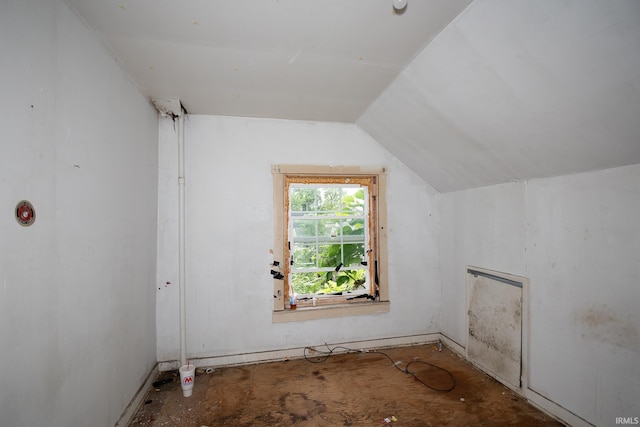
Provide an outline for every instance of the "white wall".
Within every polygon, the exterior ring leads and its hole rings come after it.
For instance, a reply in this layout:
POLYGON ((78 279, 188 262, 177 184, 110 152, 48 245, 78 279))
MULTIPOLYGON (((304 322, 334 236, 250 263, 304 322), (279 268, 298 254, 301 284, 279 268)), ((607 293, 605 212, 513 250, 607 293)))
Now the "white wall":
MULTIPOLYGON (((439 223, 437 194, 388 152, 354 125, 345 124, 203 116, 187 116, 185 123, 186 169, 186 234, 187 358, 201 358, 295 348, 310 345, 402 336, 439 331, 440 288, 437 237, 439 223), (368 165, 388 167, 388 218, 389 272, 391 311, 385 314, 289 323, 272 324, 273 284, 269 271, 273 259, 269 251, 273 246, 273 192, 271 164, 368 165)), ((160 124, 160 153, 157 324, 159 362, 179 359, 177 236, 177 135, 172 122, 167 119, 160 124)))
POLYGON ((441 197, 443 227, 440 237, 440 255, 443 275, 441 329, 451 339, 464 346, 466 338, 466 320, 465 292, 466 266, 471 265, 522 276, 525 272, 524 256, 525 252, 525 201, 522 183, 509 183, 500 185, 452 193, 443 193, 441 197))
POLYGON ((532 399, 542 396, 586 421, 596 425, 613 425, 616 417, 638 416, 640 412, 640 317, 638 306, 640 299, 640 225, 640 164, 614 169, 450 193, 442 195, 443 215, 443 307, 442 326, 445 333, 465 346, 464 265, 471 264, 525 276, 530 279, 529 385, 532 399))
POLYGON ((155 364, 155 272, 157 173, 157 113, 96 38, 61 0, 51 2, 12 0, 0 2, 0 119, 2 126, 0 165, 0 355, 0 426, 113 426, 155 364), (17 201, 28 198, 36 208, 36 221, 30 228, 21 227, 12 216, 17 201))

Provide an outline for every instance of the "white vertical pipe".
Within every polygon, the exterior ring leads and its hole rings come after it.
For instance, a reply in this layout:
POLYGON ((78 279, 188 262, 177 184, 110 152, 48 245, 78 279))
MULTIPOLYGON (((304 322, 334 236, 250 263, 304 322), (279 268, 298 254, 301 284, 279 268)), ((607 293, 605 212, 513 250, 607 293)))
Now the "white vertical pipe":
POLYGON ((184 115, 181 109, 178 118, 178 178, 179 200, 179 228, 178 232, 179 236, 179 299, 180 309, 179 307, 180 321, 180 366, 186 365, 187 361, 186 354, 186 309, 185 286, 185 200, 184 145, 184 115))

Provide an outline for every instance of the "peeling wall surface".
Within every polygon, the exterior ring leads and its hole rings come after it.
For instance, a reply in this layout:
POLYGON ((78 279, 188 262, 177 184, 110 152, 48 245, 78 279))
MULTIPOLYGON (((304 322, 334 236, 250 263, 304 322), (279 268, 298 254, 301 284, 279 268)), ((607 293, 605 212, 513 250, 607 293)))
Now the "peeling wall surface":
POLYGON ((464 281, 460 270, 469 264, 529 277, 529 388, 588 422, 597 425, 614 425, 616 417, 636 417, 640 411, 640 314, 640 225, 637 214, 640 210, 640 165, 443 194, 442 262, 443 266, 442 331, 464 345, 464 281), (489 241, 484 238, 488 232, 493 236, 489 241), (454 236, 449 243, 446 236, 454 236), (501 222, 504 227, 495 229, 501 222))
POLYGON ((157 113, 96 38, 62 1, 34 2, 11 0, 0 2, 0 94, 0 114, 3 132, 0 160, 0 344, 0 425, 10 427, 114 426, 155 363, 155 304, 154 297, 157 177, 157 113), (28 199, 36 210, 36 221, 29 227, 20 227, 13 215, 17 201, 28 199))
MULTIPOLYGON (((236 118, 196 115, 185 118, 186 184, 186 255, 187 357, 202 358, 388 337, 395 337, 439 331, 440 288, 437 237, 439 222, 437 193, 361 130, 348 124, 236 118), (387 186, 390 312, 382 314, 276 324, 272 323, 273 283, 269 270, 273 259, 269 251, 273 246, 273 193, 271 164, 295 164, 383 166, 388 168, 387 186)), ((160 132, 159 231, 157 305, 158 361, 169 361, 179 359, 177 236, 177 134, 171 121, 164 120, 160 132)))

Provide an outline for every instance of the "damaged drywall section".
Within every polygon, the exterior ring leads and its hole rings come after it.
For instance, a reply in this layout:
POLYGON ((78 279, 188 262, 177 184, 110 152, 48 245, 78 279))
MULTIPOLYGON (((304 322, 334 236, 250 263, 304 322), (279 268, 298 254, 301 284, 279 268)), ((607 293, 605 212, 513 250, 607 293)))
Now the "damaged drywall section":
POLYGON ((468 359, 473 363, 506 385, 514 389, 523 389, 525 347, 526 335, 526 317, 522 315, 526 307, 525 296, 528 282, 526 278, 475 267, 467 267, 467 327, 468 333, 466 350, 468 359))
POLYGON ((178 117, 188 114, 187 110, 179 99, 156 99, 152 98, 151 101, 160 114, 164 117, 171 117, 174 121, 178 117))

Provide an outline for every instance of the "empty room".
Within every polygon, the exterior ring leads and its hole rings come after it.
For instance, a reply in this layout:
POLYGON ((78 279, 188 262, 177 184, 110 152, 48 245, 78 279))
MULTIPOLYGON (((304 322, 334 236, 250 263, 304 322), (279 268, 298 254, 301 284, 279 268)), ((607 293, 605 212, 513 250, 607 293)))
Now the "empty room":
POLYGON ((0 427, 359 425, 433 426, 522 425, 612 426, 640 424, 640 0, 193 0, 1 0, 0 4, 2 124, 0 183, 0 427))

